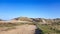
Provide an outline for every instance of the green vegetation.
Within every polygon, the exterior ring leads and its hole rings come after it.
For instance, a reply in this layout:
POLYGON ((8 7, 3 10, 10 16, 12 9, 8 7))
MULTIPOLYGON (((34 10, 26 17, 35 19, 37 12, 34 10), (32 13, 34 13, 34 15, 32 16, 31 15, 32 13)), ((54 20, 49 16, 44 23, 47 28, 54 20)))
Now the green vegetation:
POLYGON ((51 25, 46 24, 37 24, 38 28, 40 28, 43 32, 45 34, 60 34, 60 29, 59 31, 60 28, 57 26, 60 26, 60 25, 56 24, 52 24, 54 25, 50 24, 51 25), (58 30, 58 28, 59 28, 59 29, 58 30))

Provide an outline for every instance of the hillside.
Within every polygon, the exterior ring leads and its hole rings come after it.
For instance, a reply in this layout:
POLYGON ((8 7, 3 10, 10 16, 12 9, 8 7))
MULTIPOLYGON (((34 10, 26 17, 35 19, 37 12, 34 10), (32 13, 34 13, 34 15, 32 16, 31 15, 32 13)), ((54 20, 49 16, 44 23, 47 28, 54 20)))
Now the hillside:
POLYGON ((60 34, 60 18, 52 19, 39 18, 34 18, 22 17, 17 17, 19 18, 14 18, 8 21, 1 20, 0 23, 0 34, 60 34), (14 33, 15 32, 17 33, 14 33))
POLYGON ((53 19, 49 19, 41 18, 33 18, 24 17, 20 17, 12 19, 13 22, 14 20, 17 21, 22 21, 33 22, 37 22, 41 24, 49 24, 56 23, 60 22, 60 18, 53 19))

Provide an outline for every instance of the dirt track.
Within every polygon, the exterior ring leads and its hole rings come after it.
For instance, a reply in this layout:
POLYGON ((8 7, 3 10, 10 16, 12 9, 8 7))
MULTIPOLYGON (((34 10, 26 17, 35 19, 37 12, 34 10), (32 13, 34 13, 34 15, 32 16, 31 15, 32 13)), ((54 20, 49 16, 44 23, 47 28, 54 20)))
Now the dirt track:
POLYGON ((19 25, 21 26, 16 26, 16 29, 14 29, 6 31, 1 31, 0 34, 34 34, 35 32, 36 26, 34 25, 19 25))

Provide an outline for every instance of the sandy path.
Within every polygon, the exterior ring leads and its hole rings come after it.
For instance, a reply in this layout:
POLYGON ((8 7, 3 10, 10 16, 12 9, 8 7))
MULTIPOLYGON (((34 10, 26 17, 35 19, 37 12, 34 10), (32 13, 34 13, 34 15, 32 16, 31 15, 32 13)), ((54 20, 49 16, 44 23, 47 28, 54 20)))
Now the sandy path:
POLYGON ((8 30, 9 31, 4 31, 0 32, 0 34, 34 34, 35 32, 36 26, 34 25, 22 25, 20 26, 16 26, 16 29, 8 30))

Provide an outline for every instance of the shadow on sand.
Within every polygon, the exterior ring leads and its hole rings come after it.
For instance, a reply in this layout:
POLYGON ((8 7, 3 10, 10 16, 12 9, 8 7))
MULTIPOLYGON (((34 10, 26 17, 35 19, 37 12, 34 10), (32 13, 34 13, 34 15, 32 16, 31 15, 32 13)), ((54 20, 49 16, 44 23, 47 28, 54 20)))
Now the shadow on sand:
POLYGON ((37 28, 35 31, 35 34, 43 34, 43 31, 41 29, 37 28))

